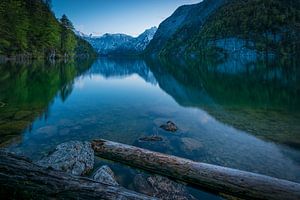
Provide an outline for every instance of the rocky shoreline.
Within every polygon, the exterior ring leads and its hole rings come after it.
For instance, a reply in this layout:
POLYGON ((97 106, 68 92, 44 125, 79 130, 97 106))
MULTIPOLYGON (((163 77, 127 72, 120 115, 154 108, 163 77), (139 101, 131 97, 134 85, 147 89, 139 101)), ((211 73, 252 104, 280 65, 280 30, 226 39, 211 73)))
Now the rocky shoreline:
MULTIPOLYGON (((73 175, 80 176, 86 176, 92 172, 93 172, 89 178, 106 185, 115 186, 120 186, 112 169, 108 165, 104 165, 94 170, 94 162, 95 158, 93 149, 90 142, 71 141, 69 142, 63 143, 57 146, 53 152, 51 152, 46 156, 40 160, 34 163, 40 166, 49 169, 53 169, 65 172, 73 175)), ((152 175, 136 174, 133 180, 133 184, 136 188, 136 192, 160 199, 171 200, 191 200, 195 199, 188 191, 185 185, 181 183, 178 183, 165 177, 157 175, 152 175)))

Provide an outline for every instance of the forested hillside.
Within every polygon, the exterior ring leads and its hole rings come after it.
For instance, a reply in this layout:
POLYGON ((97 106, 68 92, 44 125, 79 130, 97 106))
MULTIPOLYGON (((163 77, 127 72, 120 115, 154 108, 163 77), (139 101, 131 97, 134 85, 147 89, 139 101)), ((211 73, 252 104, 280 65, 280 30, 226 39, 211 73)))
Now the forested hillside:
MULTIPOLYGON (((234 54, 240 56, 252 57, 254 60, 259 56, 295 56, 300 54, 300 0, 224 0, 220 1, 214 0, 206 0, 198 4, 192 6, 188 15, 184 16, 184 21, 190 21, 190 23, 185 23, 179 26, 176 31, 164 44, 160 49, 160 55, 173 57, 175 56, 198 57, 204 55, 230 55, 234 54), (203 13, 209 13, 208 17, 202 17, 203 13), (196 9, 197 7, 202 10, 200 13, 196 9)), ((175 14, 165 21, 173 19, 176 20, 175 14)), ((149 47, 155 46, 150 43, 149 47)), ((153 41, 155 43, 155 36, 153 41)))
POLYGON ((20 56, 18 57, 37 58, 49 57, 52 58, 82 56, 90 55, 94 54, 94 51, 88 43, 75 35, 73 31, 74 27, 65 14, 60 20, 56 19, 51 10, 51 0, 0 0, 0 55, 11 57, 20 56))

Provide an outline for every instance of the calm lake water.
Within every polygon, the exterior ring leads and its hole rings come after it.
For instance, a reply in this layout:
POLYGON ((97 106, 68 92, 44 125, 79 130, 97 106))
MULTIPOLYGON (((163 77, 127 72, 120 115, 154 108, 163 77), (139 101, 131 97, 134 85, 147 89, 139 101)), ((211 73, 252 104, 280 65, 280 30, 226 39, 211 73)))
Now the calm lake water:
MULTIPOLYGON (((235 61, 220 63, 184 63, 178 64, 130 59, 116 59, 100 58, 95 61, 86 61, 52 64, 39 63, 21 64, 0 64, 0 137, 1 146, 36 160, 45 155, 60 143, 72 140, 88 141, 99 138, 111 140, 208 163, 250 171, 290 180, 300 182, 300 98, 299 69, 294 63, 290 66, 277 62, 267 64, 258 62, 245 64, 235 61), (171 133, 163 130, 158 127, 169 120, 175 122, 179 128, 179 132, 171 133), (162 142, 141 142, 138 138, 155 134, 164 138, 162 142)), ((134 189, 132 181, 138 170, 99 159, 97 165, 108 163, 115 172, 120 183, 130 189, 134 189)), ((212 195, 191 189, 196 197, 219 198, 212 195)))

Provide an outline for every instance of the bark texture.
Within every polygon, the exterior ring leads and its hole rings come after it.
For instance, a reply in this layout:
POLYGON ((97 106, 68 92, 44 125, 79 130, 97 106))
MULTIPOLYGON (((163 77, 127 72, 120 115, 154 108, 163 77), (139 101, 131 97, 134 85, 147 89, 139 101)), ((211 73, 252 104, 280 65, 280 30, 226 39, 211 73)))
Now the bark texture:
POLYGON ((106 199, 111 200, 120 199, 129 200, 133 199, 142 200, 156 199, 126 189, 118 186, 112 186, 100 183, 87 178, 71 175, 57 170, 43 168, 22 157, 17 156, 8 152, 0 151, 0 195, 1 199, 74 199, 78 200, 83 199, 106 199))
POLYGON ((96 155, 97 155, 103 158, 120 162, 158 174, 166 176, 189 183, 207 190, 219 193, 223 193, 246 199, 269 199, 280 200, 284 199, 289 200, 300 200, 300 184, 267 176, 214 165, 196 162, 190 160, 155 152, 144 149, 105 140, 95 140, 91 143, 96 155))

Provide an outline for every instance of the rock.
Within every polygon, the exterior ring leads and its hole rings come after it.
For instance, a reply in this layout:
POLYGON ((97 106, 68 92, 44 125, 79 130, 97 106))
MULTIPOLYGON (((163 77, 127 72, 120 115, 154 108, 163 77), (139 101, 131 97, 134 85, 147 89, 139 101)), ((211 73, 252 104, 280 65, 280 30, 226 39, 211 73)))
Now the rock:
POLYGON ((28 111, 19 111, 14 115, 14 119, 16 120, 20 120, 24 118, 28 117, 32 115, 32 112, 28 111))
POLYGON ((160 126, 160 128, 164 129, 165 131, 176 132, 178 129, 179 128, 175 125, 176 124, 171 121, 168 121, 167 123, 160 126))
POLYGON ((134 184, 138 192, 151 196, 161 199, 168 200, 194 200, 195 198, 191 195, 188 192, 186 186, 183 185, 169 179, 165 177, 157 175, 154 175, 147 178, 144 176, 140 174, 138 174, 134 179, 134 184))
POLYGON ((203 147, 202 143, 197 140, 193 139, 194 138, 190 138, 184 137, 186 138, 182 138, 181 141, 183 142, 184 146, 185 149, 189 151, 197 150, 203 147))
POLYGON ((154 196, 156 191, 154 189, 147 180, 147 176, 146 178, 145 176, 141 174, 137 174, 134 178, 134 187, 136 188, 137 192, 151 196, 154 196))
POLYGON ((94 162, 94 152, 89 142, 72 141, 61 144, 57 146, 54 152, 47 156, 37 162, 37 164, 43 167, 49 167, 57 170, 61 170, 74 175, 83 175, 89 172, 93 168, 94 162))
POLYGON ((93 176, 93 180, 103 183, 108 185, 117 186, 119 185, 116 180, 115 176, 112 170, 106 165, 104 165, 95 172, 93 176))
POLYGON ((49 125, 47 126, 42 127, 38 129, 37 129, 36 133, 39 134, 44 134, 51 135, 57 132, 57 127, 55 126, 49 125))
POLYGON ((163 138, 157 135, 150 135, 152 136, 147 136, 139 138, 140 141, 152 141, 156 142, 157 141, 162 141, 163 139, 163 138))

